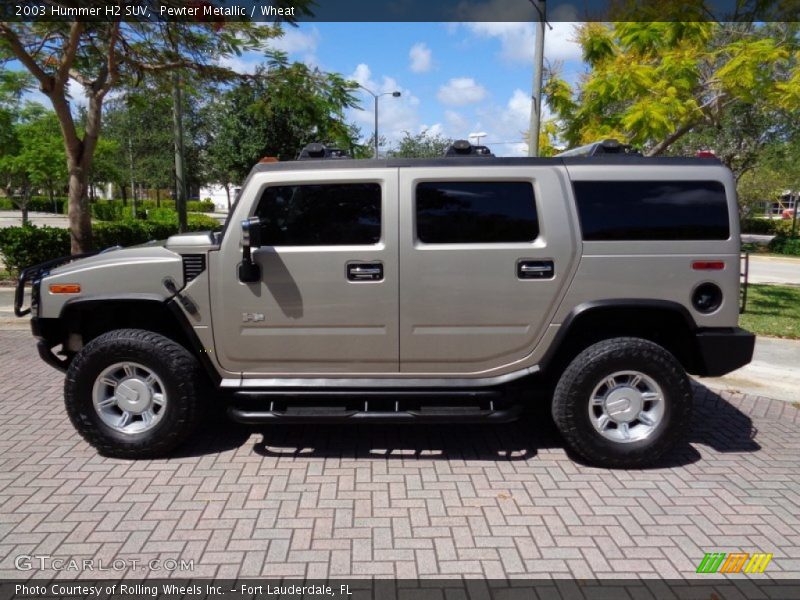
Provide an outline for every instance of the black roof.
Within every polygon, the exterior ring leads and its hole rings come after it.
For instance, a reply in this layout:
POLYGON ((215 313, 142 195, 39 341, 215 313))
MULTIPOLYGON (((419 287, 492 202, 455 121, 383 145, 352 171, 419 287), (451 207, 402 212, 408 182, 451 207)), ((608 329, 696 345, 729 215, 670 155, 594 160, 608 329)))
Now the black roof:
POLYGON ((677 157, 648 157, 610 154, 590 157, 550 157, 546 158, 516 157, 460 157, 414 158, 311 160, 259 163, 254 166, 251 173, 275 171, 288 171, 358 169, 412 167, 440 167, 467 166, 477 168, 496 166, 567 166, 576 165, 637 166, 719 166, 722 162, 713 158, 677 157))

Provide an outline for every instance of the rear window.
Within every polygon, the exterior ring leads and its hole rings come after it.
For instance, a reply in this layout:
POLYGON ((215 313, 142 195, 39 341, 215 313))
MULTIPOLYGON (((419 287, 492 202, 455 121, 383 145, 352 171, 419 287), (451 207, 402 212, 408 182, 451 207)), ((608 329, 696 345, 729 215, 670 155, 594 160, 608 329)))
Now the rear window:
POLYGON ((583 237, 587 241, 630 240, 723 240, 729 237, 729 220, 725 189, 719 181, 579 181, 573 183, 583 237))

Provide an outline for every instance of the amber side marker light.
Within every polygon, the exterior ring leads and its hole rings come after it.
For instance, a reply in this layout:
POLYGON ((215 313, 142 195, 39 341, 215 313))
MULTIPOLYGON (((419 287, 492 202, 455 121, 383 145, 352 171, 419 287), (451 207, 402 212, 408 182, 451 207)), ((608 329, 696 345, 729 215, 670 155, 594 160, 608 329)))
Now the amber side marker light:
POLYGON ((695 270, 723 270, 725 266, 724 261, 694 261, 692 264, 692 268, 695 270))
POLYGON ((76 294, 81 292, 81 288, 80 284, 50 284, 49 289, 50 293, 55 294, 76 294))

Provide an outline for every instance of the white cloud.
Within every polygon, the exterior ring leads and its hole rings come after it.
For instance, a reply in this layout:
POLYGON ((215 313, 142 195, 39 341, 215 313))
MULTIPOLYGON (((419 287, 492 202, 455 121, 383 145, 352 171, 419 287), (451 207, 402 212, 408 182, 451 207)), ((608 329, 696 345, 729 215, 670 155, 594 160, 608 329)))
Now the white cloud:
POLYGON ((432 53, 425 43, 420 42, 412 46, 409 52, 410 65, 409 67, 412 72, 417 73, 424 73, 430 71, 432 67, 432 53))
POLYGON ((486 97, 486 89, 472 78, 463 77, 450 79, 448 83, 440 87, 437 96, 440 102, 447 105, 461 106, 479 102, 486 97))
MULTIPOLYGON (((483 123, 479 121, 476 130, 486 131, 488 135, 483 140, 498 156, 527 156, 527 143, 523 141, 529 126, 531 103, 530 95, 521 89, 515 89, 509 98, 503 106, 491 105, 482 106, 476 109, 476 113, 483 123)), ((552 118, 547 107, 543 105, 543 121, 552 118)))
MULTIPOLYGON (((410 89, 404 87, 394 78, 385 76, 379 80, 373 77, 370 67, 364 63, 360 63, 348 78, 357 82, 362 86, 377 94, 390 94, 395 91, 401 92, 399 99, 389 95, 381 96, 379 100, 379 133, 381 137, 386 139, 388 146, 392 145, 403 137, 403 131, 413 132, 420 130, 421 123, 418 111, 420 102, 410 89)), ((360 126, 363 138, 367 139, 372 135, 374 126, 374 106, 373 97, 365 92, 362 92, 361 110, 352 110, 348 116, 360 126)))
POLYGON ((443 125, 440 123, 435 123, 432 125, 421 125, 419 131, 422 132, 427 132, 428 135, 433 136, 445 136, 445 131, 443 125))
MULTIPOLYGON (((269 42, 269 48, 287 53, 291 60, 303 62, 312 67, 320 66, 316 53, 321 40, 321 34, 316 27, 302 29, 291 27, 285 27, 282 37, 272 38, 269 42)), ((241 74, 253 74, 257 66, 267 61, 263 53, 250 51, 238 56, 234 55, 226 56, 219 60, 219 64, 241 74)))
POLYGON ((218 61, 221 66, 230 69, 236 73, 245 74, 253 74, 257 65, 264 60, 262 55, 256 58, 248 54, 244 54, 240 56, 232 55, 223 57, 218 61))
MULTIPOLYGON (((501 45, 500 56, 505 60, 512 63, 527 63, 532 62, 534 53, 536 24, 528 22, 475 22, 466 24, 467 28, 478 37, 498 39, 501 45)), ((563 61, 580 60, 582 55, 580 45, 574 40, 576 22, 553 22, 552 29, 545 27, 545 59, 551 62, 556 61, 563 61)))
POLYGON ((321 38, 320 32, 316 27, 312 27, 307 30, 293 27, 286 27, 282 36, 278 38, 273 39, 270 44, 272 48, 293 55, 309 65, 315 66, 319 63, 316 54, 321 38))
POLYGON ((447 125, 447 130, 452 133, 452 137, 459 138, 465 138, 469 129, 469 121, 462 114, 452 110, 446 110, 444 114, 447 125))

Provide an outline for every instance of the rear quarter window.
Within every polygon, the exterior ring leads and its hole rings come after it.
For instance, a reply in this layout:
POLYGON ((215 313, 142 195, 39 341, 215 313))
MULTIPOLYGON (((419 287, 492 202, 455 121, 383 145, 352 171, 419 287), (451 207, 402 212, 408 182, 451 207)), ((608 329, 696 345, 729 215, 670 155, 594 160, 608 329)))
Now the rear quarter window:
POLYGON ((724 185, 717 181, 577 181, 573 184, 583 237, 585 241, 641 240, 726 240, 730 234, 728 207, 724 185))

